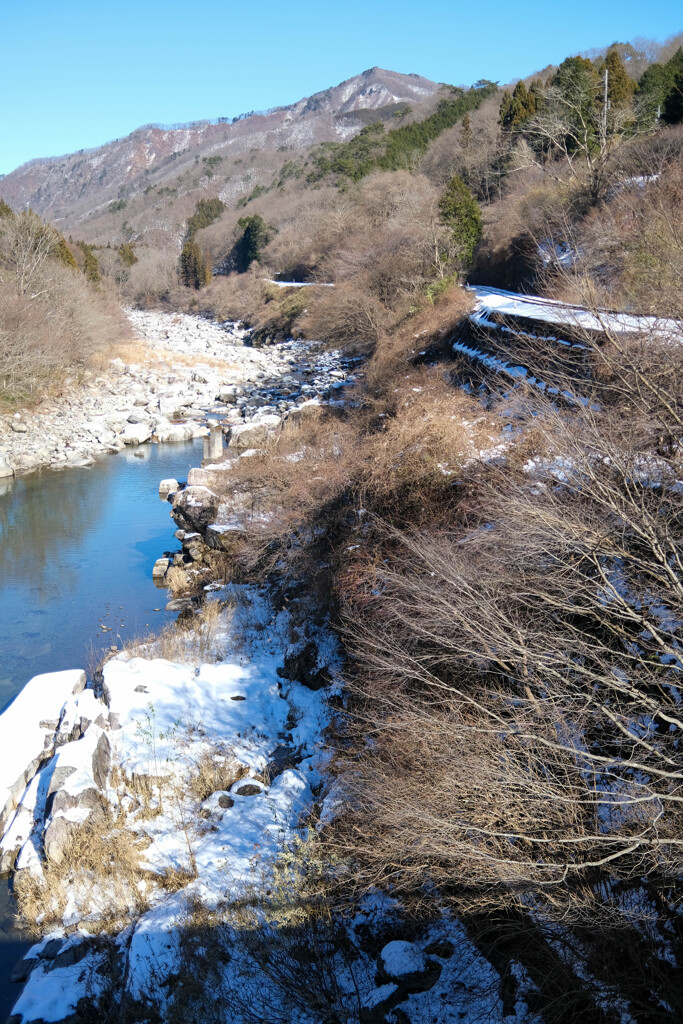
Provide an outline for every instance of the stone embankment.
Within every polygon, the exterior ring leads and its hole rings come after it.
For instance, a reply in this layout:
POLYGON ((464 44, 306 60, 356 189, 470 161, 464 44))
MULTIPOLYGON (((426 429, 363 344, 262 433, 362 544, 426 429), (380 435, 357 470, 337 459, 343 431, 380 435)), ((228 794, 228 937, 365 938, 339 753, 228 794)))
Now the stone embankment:
POLYGON ((111 359, 106 370, 66 384, 61 393, 44 401, 38 408, 0 417, 0 478, 47 467, 54 469, 89 466, 96 457, 149 441, 180 442, 205 434, 209 417, 228 422, 233 429, 247 427, 255 417, 261 421, 261 430, 274 423, 273 417, 286 415, 296 404, 330 394, 330 388, 345 378, 347 373, 338 369, 338 357, 328 353, 316 355, 307 344, 288 342, 263 349, 249 348, 249 332, 233 323, 217 324, 194 316, 130 310, 128 315, 137 341, 134 361, 111 359))

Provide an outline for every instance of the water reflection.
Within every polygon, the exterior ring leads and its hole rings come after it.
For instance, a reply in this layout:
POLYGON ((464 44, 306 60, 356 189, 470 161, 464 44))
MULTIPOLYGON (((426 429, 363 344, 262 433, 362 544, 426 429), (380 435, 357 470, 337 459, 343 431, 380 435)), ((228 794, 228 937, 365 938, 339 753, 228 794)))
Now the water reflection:
POLYGON ((39 473, 19 478, 0 495, 0 612, 3 624, 0 640, 0 709, 4 707, 34 673, 84 666, 91 646, 97 652, 162 625, 166 615, 155 610, 164 600, 151 581, 151 566, 162 551, 176 545, 168 506, 158 499, 158 481, 165 476, 184 476, 189 466, 200 458, 199 441, 179 446, 146 446, 104 459, 91 468, 39 473))
POLYGON ((72 556, 82 545, 93 524, 99 519, 112 481, 112 475, 93 466, 94 472, 86 470, 58 472, 45 471, 19 479, 0 501, 0 578, 4 579, 24 566, 31 571, 33 580, 32 597, 43 605, 56 595, 51 586, 54 582, 67 591, 77 584, 77 573, 72 567, 72 556), (51 563, 59 572, 47 571, 51 563))
MULTIPOLYGON (((173 616, 163 610, 165 593, 156 589, 151 578, 152 563, 165 550, 177 547, 167 504, 158 498, 158 482, 165 477, 184 478, 189 467, 201 459, 201 440, 182 445, 146 446, 104 459, 91 468, 39 473, 0 483, 0 709, 4 709, 33 674, 84 667, 107 647, 159 628, 173 616)), ((9 1013, 20 989, 9 982, 12 968, 28 947, 11 926, 11 908, 6 887, 0 880, 0 1021, 9 1013)))

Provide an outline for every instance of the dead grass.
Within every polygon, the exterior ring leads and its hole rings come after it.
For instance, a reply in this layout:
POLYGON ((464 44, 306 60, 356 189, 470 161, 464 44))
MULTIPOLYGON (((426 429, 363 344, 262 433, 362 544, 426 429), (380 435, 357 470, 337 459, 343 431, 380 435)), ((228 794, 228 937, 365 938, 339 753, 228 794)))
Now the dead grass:
POLYGON ((186 786, 188 794, 201 803, 216 792, 229 790, 232 785, 248 773, 248 768, 240 762, 230 753, 215 747, 209 750, 204 749, 197 758, 192 760, 186 786))
POLYGON ((202 662, 214 662, 220 658, 221 652, 220 636, 229 629, 233 609, 222 602, 213 600, 206 602, 191 619, 170 624, 155 634, 138 638, 120 651, 111 651, 105 659, 104 663, 114 657, 123 655, 127 660, 134 657, 159 658, 182 664, 196 664, 202 662))
POLYGON ((158 877, 160 884, 164 890, 170 893, 175 893, 183 889, 198 877, 195 871, 190 869, 168 866, 158 877))
POLYGON ((108 816, 103 820, 87 820, 74 831, 65 846, 63 860, 59 865, 49 861, 44 864, 42 880, 24 871, 16 877, 14 892, 21 926, 34 935, 40 935, 61 923, 68 899, 73 899, 85 914, 96 914, 98 931, 118 931, 130 917, 132 907, 136 914, 144 911, 148 904, 146 890, 137 883, 149 877, 149 871, 141 864, 141 857, 149 841, 117 823, 108 816))

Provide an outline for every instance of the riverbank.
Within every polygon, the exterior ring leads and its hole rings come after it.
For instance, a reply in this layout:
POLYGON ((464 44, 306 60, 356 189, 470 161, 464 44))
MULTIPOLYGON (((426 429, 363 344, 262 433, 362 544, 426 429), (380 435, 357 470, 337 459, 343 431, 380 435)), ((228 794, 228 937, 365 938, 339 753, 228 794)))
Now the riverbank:
MULTIPOLYGON (((256 807, 256 818, 244 826, 256 842, 272 811, 276 854, 287 831, 279 826, 289 800, 293 827, 311 802, 312 766, 301 765, 313 753, 328 718, 325 697, 281 676, 296 632, 289 615, 271 608, 264 594, 240 587, 211 593, 206 609, 189 634, 177 629, 171 646, 168 631, 140 653, 139 669, 145 677, 164 659, 160 687, 138 684, 131 713, 110 712, 115 687, 101 680, 85 682, 81 671, 35 676, 0 720, 8 741, 3 759, 2 869, 14 871, 26 918, 26 899, 45 899, 28 916, 49 940, 33 949, 13 977, 31 982, 17 1004, 18 1020, 67 1018, 84 992, 72 977, 87 935, 112 933, 111 901, 102 909, 102 891, 111 892, 109 879, 93 885, 78 880, 79 857, 73 835, 94 826, 100 835, 108 823, 120 832, 122 806, 131 812, 131 837, 137 843, 140 819, 153 818, 156 837, 166 850, 173 834, 183 844, 170 859, 138 868, 142 888, 149 888, 148 909, 158 915, 169 889, 165 875, 188 882, 195 869, 182 862, 190 843, 204 843, 206 814, 193 795, 193 767, 210 757, 197 720, 199 704, 223 753, 236 744, 219 773, 226 788, 223 800, 256 807), (154 766, 124 768, 118 744, 132 739, 144 752, 169 729, 176 734, 169 762, 184 764, 180 774, 161 781, 154 766), (247 706, 236 693, 227 707, 240 712, 236 736, 225 716, 225 684, 232 677, 253 681, 247 706), (199 822, 194 840, 185 827, 161 818, 162 803, 176 799, 186 784, 184 814, 199 822), (237 797, 259 797, 252 789, 233 793, 233 783, 247 776, 261 785, 265 800, 240 801, 237 797), (139 815, 140 788, 145 771, 158 793, 139 815), (230 657, 234 660, 207 686, 212 667, 230 657), (187 683, 199 673, 198 694, 190 701, 187 683), (302 690, 297 700, 306 714, 292 710, 291 689, 302 690), (297 719, 305 719, 306 740, 298 736, 297 719), (74 677, 77 693, 61 692, 74 677), (300 772, 276 783, 283 770, 300 772), (150 733, 150 705, 155 723, 150 733), (64 953, 76 944, 79 953, 64 953)), ((316 346, 289 343, 261 351, 224 341, 225 330, 192 317, 132 314, 147 355, 136 364, 114 365, 110 375, 80 384, 71 401, 52 413, 43 407, 23 431, 11 431, 24 473, 34 466, 20 457, 32 451, 33 435, 51 417, 59 424, 66 457, 58 461, 60 469, 87 464, 69 456, 103 449, 75 445, 71 431, 111 394, 119 413, 129 405, 156 418, 152 410, 136 403, 135 395, 153 394, 160 383, 181 383, 173 393, 187 399, 190 384, 199 384, 194 412, 215 417, 240 453, 262 431, 271 432, 299 406, 310 407, 335 395, 348 374, 337 353, 323 352, 316 346), (164 379, 158 353, 167 353, 175 381, 164 379), (224 356, 240 357, 240 367, 224 356)), ((139 895, 119 906, 121 932, 135 919, 144 932, 139 895)), ((334 642, 327 633, 326 651, 325 670, 334 654, 334 642)), ((84 481, 86 477, 67 473, 56 480, 84 481)), ((91 996, 102 963, 86 985, 91 996)), ((126 870, 118 846, 115 870, 126 870)), ((104 445, 104 450, 123 450, 124 443, 104 445)), ((176 476, 200 472, 178 466, 176 476)), ((104 677, 119 672, 111 661, 104 677)), ((182 897, 191 905, 194 888, 182 897)), ((132 648, 119 659, 128 664, 132 648)), ((110 629, 105 617, 99 628, 110 629)))
POLYGON ((266 413, 283 416, 298 403, 325 393, 339 378, 338 360, 316 352, 316 346, 290 342, 261 349, 248 347, 249 332, 234 323, 219 324, 190 315, 127 310, 135 340, 123 347, 123 355, 109 361, 106 369, 99 373, 89 372, 80 380, 67 382, 59 395, 48 398, 36 408, 0 417, 0 476, 5 478, 46 467, 57 469, 86 467, 100 456, 149 441, 182 442, 206 433, 208 417, 236 426, 258 415, 267 406, 266 413))

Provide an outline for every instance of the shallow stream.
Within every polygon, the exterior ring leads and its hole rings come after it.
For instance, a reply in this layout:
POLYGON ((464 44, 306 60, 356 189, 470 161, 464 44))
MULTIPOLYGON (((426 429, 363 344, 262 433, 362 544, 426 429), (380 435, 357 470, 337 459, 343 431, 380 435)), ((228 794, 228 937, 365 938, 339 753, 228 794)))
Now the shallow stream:
MULTIPOLYGON (((143 445, 100 460, 91 468, 39 472, 0 484, 0 710, 4 709, 34 674, 82 667, 89 675, 107 647, 124 645, 133 638, 155 631, 175 616, 164 611, 166 592, 155 587, 151 575, 154 562, 164 551, 178 548, 169 506, 158 495, 159 480, 170 477, 185 480, 188 468, 201 462, 202 440, 179 445, 143 445)), ((0 881, 0 1021, 9 1014, 20 988, 9 980, 12 968, 27 947, 11 927, 11 909, 5 886, 0 881)))

